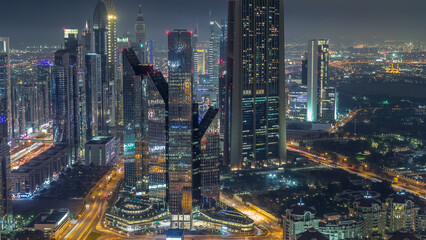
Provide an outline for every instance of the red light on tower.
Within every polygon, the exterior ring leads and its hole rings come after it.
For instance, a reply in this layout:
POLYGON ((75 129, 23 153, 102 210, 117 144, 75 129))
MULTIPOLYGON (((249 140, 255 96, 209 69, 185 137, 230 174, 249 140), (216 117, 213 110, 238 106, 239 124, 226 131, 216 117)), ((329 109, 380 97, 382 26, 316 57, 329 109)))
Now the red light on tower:
POLYGON ((192 36, 193 32, 193 31, 189 31, 189 32, 192 36))
POLYGON ((171 31, 166 31, 166 34, 169 34, 170 32, 171 31))
POLYGON ((67 30, 65 29, 67 28, 63 28, 63 31, 67 30))

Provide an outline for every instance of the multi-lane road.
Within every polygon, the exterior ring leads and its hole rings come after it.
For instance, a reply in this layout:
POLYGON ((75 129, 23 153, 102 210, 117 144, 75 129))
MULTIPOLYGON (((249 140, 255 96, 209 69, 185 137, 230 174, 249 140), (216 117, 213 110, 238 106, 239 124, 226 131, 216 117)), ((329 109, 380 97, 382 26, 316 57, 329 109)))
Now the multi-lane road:
MULTIPOLYGON (((369 171, 355 169, 351 167, 346 164, 339 162, 334 162, 324 157, 319 156, 298 148, 294 147, 287 146, 288 150, 297 152, 307 157, 312 161, 325 165, 329 167, 338 168, 342 169, 351 173, 370 180, 374 182, 378 182, 387 181, 392 182, 392 180, 385 177, 369 171)), ((392 187, 399 190, 403 190, 411 193, 418 196, 426 201, 426 190, 419 187, 404 181, 400 181, 399 183, 392 183, 392 187)))

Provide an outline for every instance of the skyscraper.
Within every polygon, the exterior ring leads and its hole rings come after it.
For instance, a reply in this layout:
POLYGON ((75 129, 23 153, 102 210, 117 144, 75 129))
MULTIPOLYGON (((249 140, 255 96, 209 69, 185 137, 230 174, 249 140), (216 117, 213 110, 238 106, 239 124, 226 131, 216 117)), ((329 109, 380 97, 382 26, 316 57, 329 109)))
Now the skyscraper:
POLYGON ((115 5, 113 0, 104 0, 108 15, 107 18, 107 28, 108 32, 107 39, 107 56, 108 78, 109 82, 108 86, 109 92, 108 96, 109 104, 109 119, 111 127, 116 125, 117 112, 116 111, 118 102, 116 97, 117 93, 118 80, 116 71, 117 69, 117 18, 115 5))
POLYGON ((99 136, 102 129, 106 124, 106 117, 102 108, 103 106, 103 98, 106 94, 106 90, 103 86, 101 78, 102 75, 101 70, 101 55, 94 53, 88 53, 85 57, 85 64, 86 68, 85 77, 86 87, 86 115, 87 119, 86 121, 87 125, 86 130, 86 139, 90 140, 91 139, 96 136, 99 136))
POLYGON ((102 111, 101 115, 106 118, 106 125, 101 127, 99 134, 102 135, 108 135, 108 124, 110 123, 112 99, 110 93, 111 91, 109 78, 108 55, 108 13, 107 9, 103 0, 99 0, 95 9, 93 19, 94 50, 94 52, 100 55, 101 61, 101 75, 102 87, 106 93, 102 98, 102 111))
POLYGON ((329 123, 335 121, 335 85, 329 78, 328 74, 329 52, 329 40, 323 39, 318 40, 310 40, 308 43, 308 61, 307 84, 308 89, 307 114, 307 121, 312 122, 322 122, 329 123))
POLYGON ((70 164, 77 160, 78 156, 78 146, 80 142, 79 115, 79 109, 78 100, 79 90, 77 56, 77 52, 70 50, 58 50, 55 54, 55 65, 52 70, 52 90, 53 124, 53 133, 54 141, 58 143, 62 143, 66 144, 70 151, 70 157, 69 162, 70 164))
POLYGON ((191 32, 179 29, 168 33, 168 43, 169 95, 169 110, 168 114, 169 120, 168 147, 167 158, 169 166, 169 209, 171 216, 171 228, 191 228, 192 220, 192 163, 193 159, 192 144, 193 125, 192 110, 192 39, 191 32))
MULTIPOLYGON (((139 10, 136 21, 135 28, 136 38, 136 42, 140 44, 142 43, 143 45, 146 41, 146 25, 143 16, 142 11, 142 7, 143 6, 139 5, 139 10)), ((140 60, 141 62, 141 59, 140 60)))
POLYGON ((135 29, 136 41, 133 45, 135 46, 133 46, 137 53, 139 60, 142 64, 146 64, 150 63, 149 61, 148 50, 147 52, 148 46, 146 36, 146 25, 143 16, 142 11, 142 7, 143 6, 139 5, 139 10, 136 21, 135 25, 135 29))
POLYGON ((12 205, 10 187, 10 162, 9 145, 8 145, 10 133, 12 132, 11 126, 10 113, 10 67, 9 38, 5 37, 0 37, 0 184, 1 188, 0 195, 0 215, 2 224, 9 221, 12 213, 12 205))
POLYGON ((230 1, 230 9, 232 16, 228 19, 229 25, 228 37, 234 45, 228 45, 228 58, 228 64, 232 64, 232 73, 228 73, 229 81, 232 85, 232 107, 230 159, 232 169, 260 168, 280 165, 286 158, 285 104, 284 34, 284 0, 267 0, 265 1, 230 1))
POLYGON ((37 79, 38 91, 42 94, 43 98, 41 106, 43 114, 41 118, 42 123, 47 123, 51 118, 51 71, 52 65, 50 61, 45 60, 39 62, 41 63, 37 65, 37 79))
POLYGON ((124 140, 125 177, 126 185, 130 186, 135 188, 138 194, 143 194, 148 192, 149 165, 148 142, 148 121, 147 76, 142 76, 136 75, 128 59, 123 54, 123 86, 124 140))
POLYGON ((219 76, 220 54, 220 49, 222 26, 216 21, 211 20, 210 23, 210 37, 208 53, 208 74, 211 82, 215 87, 216 97, 210 100, 215 103, 217 107, 217 90, 219 83, 219 76))
POLYGON ((65 49, 77 51, 78 45, 78 29, 68 29, 64 28, 64 35, 65 49))

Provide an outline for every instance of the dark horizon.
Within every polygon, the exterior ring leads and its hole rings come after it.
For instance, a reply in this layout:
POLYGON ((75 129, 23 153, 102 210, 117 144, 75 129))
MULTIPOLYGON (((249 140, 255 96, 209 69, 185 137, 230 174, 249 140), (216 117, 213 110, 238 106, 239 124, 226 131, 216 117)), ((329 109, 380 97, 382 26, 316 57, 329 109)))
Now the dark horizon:
MULTIPOLYGON (((419 0, 411 0, 409 5, 405 2, 396 0, 354 1, 330 0, 287 0, 285 8, 286 42, 304 42, 312 38, 328 38, 333 43, 375 42, 387 39, 411 41, 421 41, 426 38, 426 32, 421 30, 426 19, 426 15, 422 12, 426 7, 426 2, 419 0)), ((11 37, 11 48, 19 48, 29 45, 60 45, 63 41, 62 28, 83 28, 86 20, 91 20, 97 0, 86 0, 64 1, 47 0, 40 2, 24 0, 2 2, 3 6, 0 10, 0 20, 3 24, 0 29, 1 36, 11 37)), ((162 46, 166 43, 166 31, 176 28, 186 28, 194 31, 198 19, 200 40, 208 40, 208 28, 210 11, 212 18, 219 21, 227 18, 227 0, 185 0, 179 1, 163 0, 143 1, 143 12, 148 31, 147 38, 154 41, 162 46)), ((116 1, 118 21, 118 37, 127 32, 133 32, 139 1, 135 0, 116 1)))

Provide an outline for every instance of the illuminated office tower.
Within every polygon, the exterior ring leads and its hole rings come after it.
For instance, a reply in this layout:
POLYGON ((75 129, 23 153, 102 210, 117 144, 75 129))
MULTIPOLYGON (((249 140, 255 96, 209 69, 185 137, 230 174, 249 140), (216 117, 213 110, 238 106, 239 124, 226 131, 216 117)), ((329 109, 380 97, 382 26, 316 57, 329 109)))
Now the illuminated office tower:
POLYGON ((53 133, 54 141, 58 143, 64 143, 70 149, 70 155, 69 164, 73 163, 79 157, 78 152, 79 138, 80 133, 79 126, 80 126, 78 117, 79 115, 79 107, 78 102, 79 88, 78 75, 77 54, 75 51, 65 50, 58 50, 55 54, 55 64, 52 70, 52 99, 53 121, 53 133))
POLYGON ((220 172, 219 164, 220 166, 219 157, 220 153, 219 144, 219 115, 216 115, 204 135, 201 139, 200 146, 200 187, 202 202, 206 202, 212 199, 219 202, 220 187, 219 170, 220 172))
MULTIPOLYGON (((225 149, 226 151, 225 144, 225 135, 229 137, 229 134, 225 134, 225 131, 229 131, 228 124, 224 123, 229 119, 226 116, 226 111, 229 107, 229 100, 230 100, 228 92, 229 88, 226 86, 228 85, 227 80, 227 74, 226 70, 227 66, 227 52, 228 30, 228 20, 222 20, 221 23, 220 51, 219 77, 218 90, 218 104, 220 117, 219 121, 220 137, 220 151, 224 165, 228 166, 229 164, 225 159, 225 149)), ((226 141, 228 146, 229 142, 230 141, 226 141)))
POLYGON ((106 115, 104 114, 103 103, 102 104, 103 99, 106 94, 106 89, 102 87, 102 83, 101 62, 101 55, 94 53, 89 53, 85 56, 86 76, 86 115, 87 119, 86 121, 87 125, 86 130, 86 139, 90 140, 91 139, 96 136, 99 136, 102 129, 106 124, 106 115))
POLYGON ((125 177, 126 185, 135 188, 137 193, 141 195, 148 192, 149 165, 148 142, 148 134, 147 136, 148 126, 147 85, 147 77, 136 75, 128 59, 123 54, 123 94, 124 138, 124 150, 125 172, 125 177))
POLYGON ((123 126, 124 122, 123 121, 123 64, 122 49, 127 49, 131 47, 130 37, 124 36, 122 38, 118 37, 117 40, 118 56, 119 56, 117 60, 117 84, 116 88, 117 96, 116 94, 117 104, 117 109, 116 107, 117 115, 117 125, 122 126, 123 126))
POLYGON ((37 79, 38 91, 44 96, 43 99, 42 103, 40 107, 42 108, 42 115, 40 119, 41 119, 42 124, 49 122, 51 119, 51 71, 52 65, 50 61, 46 60, 42 60, 37 66, 37 79))
POLYGON ((108 125, 110 121, 112 99, 110 93, 111 89, 110 88, 108 60, 108 48, 107 50, 108 42, 108 20, 107 22, 108 14, 107 9, 105 5, 104 1, 100 0, 95 8, 93 20, 94 50, 95 53, 100 55, 101 61, 101 79, 103 91, 106 91, 107 95, 103 96, 102 103, 102 115, 106 118, 105 125, 100 128, 100 135, 108 135, 108 125))
POLYGON ((107 57, 108 77, 109 83, 108 90, 109 88, 109 93, 107 97, 109 106, 109 122, 110 126, 116 126, 117 111, 116 111, 118 103, 116 98, 117 94, 117 89, 118 83, 117 72, 117 18, 115 5, 113 0, 104 0, 108 15, 107 18, 107 28, 108 32, 107 39, 107 57))
MULTIPOLYGON (((168 204, 171 217, 171 228, 181 228, 190 229, 192 225, 192 206, 199 206, 203 201, 202 188, 214 189, 214 181, 204 181, 208 184, 202 183, 203 173, 207 173, 204 177, 208 177, 219 170, 213 170, 212 164, 205 163, 218 161, 212 158, 203 160, 203 156, 217 153, 217 140, 208 140, 208 144, 202 144, 204 135, 208 139, 208 135, 214 133, 214 129, 217 129, 217 124, 213 124, 212 130, 208 130, 217 115, 218 109, 211 106, 202 119, 198 122, 198 105, 192 102, 191 45, 191 33, 184 30, 176 30, 169 34, 169 82, 167 82, 160 71, 152 69, 152 65, 141 65, 133 49, 124 49, 123 52, 133 69, 134 76, 148 76, 148 111, 142 111, 148 113, 148 127, 150 164, 149 175, 149 187, 150 201, 160 201, 165 197, 168 204), (207 150, 202 149, 203 145, 207 150)), ((208 190, 205 196, 214 196, 213 191, 208 190)), ((128 69, 125 62, 124 70, 128 69)))
POLYGON ((64 28, 64 35, 65 49, 77 51, 78 49, 78 29, 68 29, 64 28))
POLYGON ((142 12, 142 7, 143 6, 139 5, 139 10, 135 26, 136 40, 137 43, 145 43, 146 41, 146 24, 145 24, 142 12))
POLYGON ((5 37, 0 37, 0 165, 1 169, 0 176, 0 184, 1 188, 0 195, 0 215, 2 227, 10 221, 12 216, 12 207, 10 183, 10 161, 9 146, 8 144, 10 135, 12 132, 11 126, 10 111, 11 108, 10 103, 11 100, 10 95, 10 68, 9 38, 5 37))
POLYGON ((20 93, 21 95, 22 106, 24 110, 25 126, 24 124, 26 134, 30 134, 34 132, 37 132, 40 126, 39 119, 39 109, 38 105, 39 101, 39 96, 37 92, 37 85, 32 83, 22 84, 20 93))
POLYGON ((176 30, 168 33, 168 62, 169 76, 168 80, 169 86, 169 108, 168 115, 169 119, 168 142, 168 150, 167 154, 169 182, 169 209, 171 216, 171 228, 190 229, 192 224, 192 162, 193 158, 192 145, 192 120, 192 39, 191 32, 184 30, 176 30))
POLYGON ((319 40, 310 40, 308 43, 308 49, 307 90, 308 94, 307 107, 307 121, 312 122, 322 122, 329 123, 335 121, 335 85, 329 78, 328 74, 329 56, 329 40, 321 39, 319 40))
POLYGON ((239 1, 231 0, 229 9, 234 16, 228 19, 229 23, 228 39, 232 38, 233 46, 228 45, 228 55, 232 60, 228 59, 227 64, 232 64, 232 73, 227 73, 230 78, 229 82, 232 83, 232 107, 230 157, 232 169, 238 169, 259 168, 277 166, 283 163, 286 159, 285 102, 284 36, 284 1, 280 0, 252 1, 239 1))
POLYGON ((213 21, 210 21, 210 37, 208 53, 208 74, 211 82, 213 86, 215 86, 214 90, 216 97, 210 100, 217 106, 217 91, 219 83, 219 74, 220 56, 220 52, 221 34, 222 28, 220 24, 216 21, 211 20, 213 21))
POLYGON ((147 48, 148 46, 146 36, 146 24, 143 17, 142 11, 142 7, 143 6, 139 5, 139 10, 136 21, 135 26, 135 32, 136 40, 133 46, 138 56, 140 63, 144 64, 148 64, 149 59, 148 54, 147 48))

